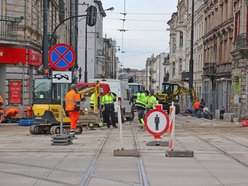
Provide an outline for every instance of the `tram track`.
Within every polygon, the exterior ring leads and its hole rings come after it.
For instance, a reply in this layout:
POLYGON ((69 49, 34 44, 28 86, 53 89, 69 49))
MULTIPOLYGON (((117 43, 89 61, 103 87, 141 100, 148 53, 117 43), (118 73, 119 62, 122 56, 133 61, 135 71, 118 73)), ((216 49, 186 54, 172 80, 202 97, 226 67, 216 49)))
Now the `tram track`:
POLYGON ((100 146, 97 151, 91 162, 87 171, 86 170, 86 175, 84 179, 80 182, 80 186, 87 186, 89 183, 93 175, 96 168, 97 162, 104 147, 106 143, 111 132, 111 130, 108 130, 107 134, 106 134, 101 143, 100 146))
MULTIPOLYGON (((137 169, 140 183, 130 181, 116 178, 114 178, 110 176, 102 176, 95 174, 96 168, 100 158, 102 152, 110 136, 112 130, 109 130, 107 134, 102 140, 100 146, 99 146, 97 151, 88 168, 85 172, 85 176, 84 177, 80 183, 80 186, 86 186, 90 185, 90 182, 92 178, 98 178, 103 180, 107 180, 120 183, 125 184, 132 186, 150 186, 147 174, 146 175, 145 167, 144 163, 141 157, 137 157, 137 161, 136 159, 137 165, 137 169)), ((136 131, 132 125, 129 125, 128 127, 131 131, 131 135, 133 139, 133 149, 135 150, 139 150, 139 148, 136 131)))
MULTIPOLYGON (((141 181, 141 185, 144 186, 149 186, 150 184, 149 185, 149 180, 147 175, 145 169, 144 163, 141 157, 138 157, 137 159, 137 163, 139 175, 139 177, 141 181)), ((137 135, 133 126, 131 124, 130 128, 131 126, 131 129, 134 141, 134 149, 136 150, 140 150, 137 142, 138 141, 137 139, 137 135)))
MULTIPOLYGON (((195 134, 196 132, 196 130, 192 129, 186 129, 192 133, 190 134, 194 136, 198 139, 206 143, 210 146, 216 149, 224 155, 229 158, 235 161, 245 167, 248 168, 248 163, 244 162, 231 153, 228 152, 222 148, 212 143, 211 142, 209 139, 205 139, 199 135, 195 134)), ((228 137, 226 137, 222 135, 217 135, 225 140, 222 141, 228 140, 230 142, 235 143, 235 144, 247 149, 248 151, 248 146, 236 141, 236 140, 231 139, 228 137)), ((226 142, 227 144, 227 141, 226 142)))

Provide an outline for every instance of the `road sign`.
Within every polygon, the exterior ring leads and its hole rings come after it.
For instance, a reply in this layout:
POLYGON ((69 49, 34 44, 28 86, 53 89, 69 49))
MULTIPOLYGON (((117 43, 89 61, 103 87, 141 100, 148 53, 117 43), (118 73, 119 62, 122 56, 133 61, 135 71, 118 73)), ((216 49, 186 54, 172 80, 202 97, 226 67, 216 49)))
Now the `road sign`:
POLYGON ((73 66, 74 63, 76 58, 75 55, 75 53, 72 47, 66 44, 60 43, 62 44, 57 44, 52 47, 49 51, 48 58, 49 63, 51 66, 53 68, 57 70, 66 70, 73 66))
POLYGON ((155 109, 150 110, 146 115, 145 120, 145 126, 148 132, 153 135, 155 139, 160 139, 160 136, 164 134, 167 130, 169 126, 169 118, 167 114, 167 113, 162 110, 162 105, 157 105, 156 104, 155 109))
POLYGON ((52 83, 72 83, 72 72, 70 71, 52 71, 52 83))

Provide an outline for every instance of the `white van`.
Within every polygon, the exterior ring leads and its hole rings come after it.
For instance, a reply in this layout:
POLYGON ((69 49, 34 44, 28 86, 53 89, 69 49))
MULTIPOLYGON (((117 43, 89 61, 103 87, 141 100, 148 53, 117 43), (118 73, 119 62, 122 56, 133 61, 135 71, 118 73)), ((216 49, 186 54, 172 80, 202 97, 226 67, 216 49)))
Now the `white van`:
POLYGON ((122 80, 110 79, 90 79, 89 82, 94 82, 98 80, 100 83, 104 83, 109 84, 110 90, 116 94, 117 96, 117 100, 115 103, 115 112, 117 117, 117 108, 118 100, 121 100, 121 103, 122 117, 123 122, 125 117, 127 121, 132 121, 134 118, 134 111, 132 110, 131 97, 130 90, 127 82, 121 81, 122 80))

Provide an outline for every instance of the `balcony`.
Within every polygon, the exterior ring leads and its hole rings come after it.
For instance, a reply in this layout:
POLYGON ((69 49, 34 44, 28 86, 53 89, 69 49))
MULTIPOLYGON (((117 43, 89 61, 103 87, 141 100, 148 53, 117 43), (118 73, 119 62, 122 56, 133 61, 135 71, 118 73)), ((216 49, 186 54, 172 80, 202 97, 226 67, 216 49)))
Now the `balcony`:
POLYGON ((241 33, 243 34, 238 35, 236 39, 236 44, 235 42, 236 46, 237 49, 247 47, 247 34, 245 33, 241 33))
POLYGON ((248 38, 246 33, 243 33, 241 34, 236 37, 235 43, 235 47, 233 51, 230 53, 232 54, 233 60, 237 60, 245 58, 248 58, 248 38))
POLYGON ((208 77, 208 78, 216 76, 216 63, 205 63, 203 69, 204 73, 203 71, 203 76, 208 77))
POLYGON ((16 18, 18 17, 1 16, 0 17, 0 39, 3 40, 16 40, 21 38, 18 38, 18 24, 22 22, 23 18, 24 17, 16 18))

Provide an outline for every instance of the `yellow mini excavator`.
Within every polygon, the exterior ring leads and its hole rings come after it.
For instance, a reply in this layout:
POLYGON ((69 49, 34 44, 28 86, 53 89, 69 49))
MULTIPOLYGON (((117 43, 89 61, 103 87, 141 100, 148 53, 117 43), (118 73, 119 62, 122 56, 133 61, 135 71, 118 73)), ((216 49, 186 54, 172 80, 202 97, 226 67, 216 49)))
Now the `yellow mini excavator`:
MULTIPOLYGON (((31 126, 29 130, 31 134, 60 134, 60 126, 61 110, 62 108, 62 116, 63 128, 64 132, 69 131, 70 119, 64 109, 65 104, 61 107, 61 84, 56 84, 52 83, 52 78, 45 78, 42 76, 36 76, 34 83, 33 106, 33 119, 35 124, 31 126)), ((94 91, 96 96, 97 101, 99 94, 99 85, 93 88, 89 88, 81 89, 80 94, 83 95, 87 92, 94 91)), ((65 95, 70 89, 70 84, 66 84, 66 85, 63 89, 62 99, 64 99, 65 95)), ((78 134, 82 133, 83 125, 79 123, 76 129, 76 133, 78 134)), ((95 108, 97 110, 98 105, 96 100, 95 108)))
POLYGON ((173 101, 176 108, 176 114, 179 114, 180 110, 180 107, 178 103, 179 101, 179 95, 182 94, 189 94, 194 102, 196 101, 196 94, 194 90, 195 89, 189 90, 188 88, 184 87, 177 83, 163 83, 163 91, 161 92, 157 92, 155 95, 159 103, 163 105, 163 110, 166 110, 169 114, 169 107, 173 101))

